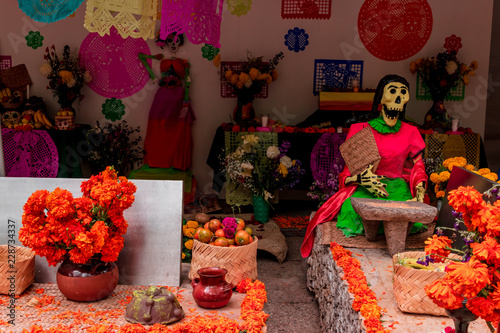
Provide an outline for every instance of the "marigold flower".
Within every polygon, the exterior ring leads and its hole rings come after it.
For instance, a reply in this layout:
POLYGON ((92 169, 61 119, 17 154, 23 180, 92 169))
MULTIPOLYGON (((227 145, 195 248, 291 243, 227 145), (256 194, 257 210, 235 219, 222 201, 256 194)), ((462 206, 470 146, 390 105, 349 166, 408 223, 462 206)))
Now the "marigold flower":
POLYGON ((251 68, 249 72, 249 77, 250 75, 251 80, 256 80, 259 75, 260 75, 260 71, 259 70, 255 68, 251 68))
POLYGON ((482 176, 494 182, 496 182, 498 179, 498 175, 495 173, 492 172, 488 173, 482 176))
POLYGON ((433 260, 437 262, 443 262, 448 256, 451 252, 450 247, 451 249, 451 240, 446 236, 438 236, 434 234, 432 238, 428 238, 425 242, 425 251, 426 255, 430 255, 433 260))
POLYGON ((213 59, 212 61, 215 67, 218 68, 219 68, 221 61, 221 54, 217 54, 213 59))
POLYGON ((459 188, 451 191, 448 196, 448 202, 451 207, 455 210, 463 214, 468 213, 476 212, 483 208, 485 204, 481 194, 471 186, 464 187, 460 186, 459 188))
POLYGON ((191 250, 193 246, 193 239, 190 239, 188 240, 184 243, 184 245, 188 250, 191 250))
POLYGON ((197 221, 191 220, 187 222, 186 225, 189 228, 195 228, 195 229, 199 227, 199 223, 197 221))
POLYGON ((478 62, 474 60, 475 61, 472 61, 470 65, 470 69, 475 70, 479 69, 478 68, 478 62))
POLYGON ((476 170, 474 169, 476 168, 472 165, 470 164, 466 164, 464 168, 470 171, 476 170))
POLYGON ((72 80, 74 80, 74 76, 72 72, 65 70, 61 70, 60 72, 59 70, 59 75, 64 83, 66 83, 66 84, 72 80))
POLYGON ((439 190, 441 191, 436 192, 436 198, 439 198, 437 199, 444 197, 445 195, 445 191, 439 190))
POLYGON ((434 303, 441 307, 448 309, 457 309, 461 307, 464 299, 462 295, 456 293, 449 283, 449 281, 445 278, 443 279, 439 279, 424 287, 426 293, 429 298, 431 298, 434 303))
POLYGON ((450 283, 455 290, 460 291, 463 296, 469 299, 475 297, 479 291, 491 282, 489 277, 487 265, 477 260, 474 256, 467 262, 452 262, 446 267, 447 277, 450 281, 450 283))
POLYGON ((183 231, 184 236, 191 238, 193 238, 196 231, 196 229, 194 228, 186 228, 184 232, 183 231))
POLYGON ((439 184, 441 182, 439 177, 438 173, 432 173, 430 176, 430 181, 436 184, 439 184))
POLYGON ((483 176, 491 172, 492 171, 488 168, 482 168, 478 170, 478 173, 483 176))

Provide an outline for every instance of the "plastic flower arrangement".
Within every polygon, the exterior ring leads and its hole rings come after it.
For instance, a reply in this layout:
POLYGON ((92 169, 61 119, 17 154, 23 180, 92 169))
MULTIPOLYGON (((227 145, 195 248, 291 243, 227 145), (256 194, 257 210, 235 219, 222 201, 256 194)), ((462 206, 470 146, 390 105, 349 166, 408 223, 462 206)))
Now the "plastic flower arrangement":
POLYGON ((292 188, 298 183, 301 177, 305 174, 305 170, 301 168, 301 162, 298 160, 293 160, 286 154, 291 145, 285 140, 280 147, 274 146, 270 146, 264 151, 259 142, 259 137, 250 134, 242 137, 243 141, 241 145, 237 147, 235 151, 228 154, 225 158, 224 163, 226 174, 231 181, 249 191, 255 196, 263 196, 268 203, 276 191, 292 188))
POLYGON ((140 127, 131 128, 125 120, 116 124, 112 123, 108 123, 102 127, 98 121, 95 127, 87 133, 87 140, 91 147, 88 158, 89 163, 93 174, 98 173, 106 168, 107 165, 113 165, 120 175, 126 175, 139 163, 143 161, 143 150, 139 145, 142 140, 140 134, 140 127))
POLYGON ((315 200, 319 200, 318 208, 339 190, 338 174, 342 171, 343 168, 344 167, 336 163, 333 166, 333 172, 330 172, 326 181, 326 182, 315 180, 308 190, 310 190, 306 195, 310 197, 315 200))
POLYGON ((48 89, 52 90, 54 96, 58 98, 58 103, 62 108, 71 107, 72 103, 78 98, 83 98, 80 92, 84 84, 92 80, 90 73, 84 68, 80 66, 78 56, 72 53, 69 46, 65 44, 62 54, 57 55, 54 44, 50 48, 46 47, 44 58, 46 61, 40 67, 40 73, 49 79, 48 89))
POLYGON ((410 73, 419 75, 428 88, 433 100, 443 100, 452 88, 455 88, 462 80, 466 86, 469 82, 469 76, 475 75, 475 71, 478 67, 477 61, 472 61, 469 66, 459 61, 457 57, 457 53, 462 46, 460 42, 460 38, 454 35, 445 39, 444 48, 447 50, 438 53, 436 57, 423 57, 411 62, 410 67, 410 73))
POLYGON ((438 168, 435 172, 431 173, 429 178, 432 183, 434 183, 434 192, 437 199, 443 198, 446 190, 447 184, 454 166, 462 167, 470 171, 480 175, 492 181, 498 181, 498 175, 492 172, 487 168, 482 168, 476 171, 474 166, 468 163, 464 157, 453 157, 445 160, 438 168))
POLYGON ((38 255, 46 258, 49 264, 53 266, 66 259, 78 264, 84 264, 97 257, 103 262, 115 262, 124 244, 123 235, 127 232, 128 224, 122 213, 134 203, 136 186, 124 177, 119 177, 113 167, 107 167, 105 171, 81 183, 82 197, 76 198, 67 190, 57 188, 51 192, 47 190, 38 190, 31 195, 23 208, 22 225, 19 232, 19 239, 24 246, 29 247, 38 255))
POLYGON ((498 271, 500 267, 500 246, 497 240, 500 235, 500 203, 498 195, 499 185, 495 185, 484 194, 489 198, 486 202, 482 194, 470 186, 466 187, 462 186, 450 192, 448 199, 450 206, 454 209, 453 213, 456 218, 455 228, 437 228, 438 234, 427 240, 425 248, 426 257, 418 263, 440 262, 452 252, 462 256, 462 260, 449 258, 452 262, 445 267, 446 276, 438 280, 425 287, 426 294, 438 305, 450 310, 462 307, 462 302, 466 301, 467 308, 475 314, 488 322, 488 326, 492 329, 491 322, 500 322, 500 275, 498 271), (464 246, 462 250, 451 248, 451 239, 441 234, 444 229, 451 229, 464 240, 464 246))

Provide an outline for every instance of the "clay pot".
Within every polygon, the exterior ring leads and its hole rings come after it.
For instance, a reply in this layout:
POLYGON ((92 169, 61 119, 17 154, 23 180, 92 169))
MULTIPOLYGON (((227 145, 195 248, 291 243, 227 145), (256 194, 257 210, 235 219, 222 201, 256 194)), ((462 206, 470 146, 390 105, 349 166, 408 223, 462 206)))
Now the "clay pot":
POLYGON ((224 307, 229 301, 232 295, 232 291, 233 285, 226 282, 225 277, 227 270, 223 268, 214 267, 200 268, 197 272, 200 277, 192 280, 191 284, 193 288, 193 297, 195 301, 200 307, 214 309, 224 307))
POLYGON ((81 302, 91 302, 100 300, 109 296, 117 286, 119 277, 119 272, 115 263, 106 263, 102 262, 94 263, 88 265, 84 264, 76 264, 68 259, 62 262, 58 269, 57 276, 57 285, 62 294, 71 300, 81 302))

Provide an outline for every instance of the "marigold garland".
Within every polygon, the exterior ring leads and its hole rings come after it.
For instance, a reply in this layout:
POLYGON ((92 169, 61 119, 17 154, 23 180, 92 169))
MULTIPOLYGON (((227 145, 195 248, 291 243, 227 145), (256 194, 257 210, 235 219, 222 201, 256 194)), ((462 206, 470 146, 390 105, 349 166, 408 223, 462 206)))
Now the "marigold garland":
POLYGON ((352 257, 352 252, 348 250, 333 241, 330 245, 330 249, 334 259, 337 263, 337 265, 343 268, 344 273, 343 280, 346 280, 349 286, 349 292, 354 294, 354 300, 352 306, 354 310, 359 312, 365 319, 363 323, 368 333, 389 333, 391 331, 384 328, 380 320, 381 314, 381 308, 377 304, 377 300, 375 294, 369 287, 366 280, 366 277, 360 268, 361 264, 358 260, 352 257))

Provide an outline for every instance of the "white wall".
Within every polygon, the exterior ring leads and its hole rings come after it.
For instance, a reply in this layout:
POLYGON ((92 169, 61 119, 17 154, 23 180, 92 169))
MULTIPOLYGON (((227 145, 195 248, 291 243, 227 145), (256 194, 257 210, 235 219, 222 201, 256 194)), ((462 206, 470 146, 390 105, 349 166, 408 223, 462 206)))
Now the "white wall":
MULTIPOLYGON (((254 0, 251 11, 246 16, 236 17, 225 8, 223 15, 221 38, 223 60, 244 60, 248 49, 256 56, 263 56, 268 59, 281 50, 285 53, 285 57, 278 67, 280 78, 269 87, 269 98, 256 100, 254 104, 257 113, 280 113, 287 112, 295 116, 291 124, 299 123, 316 110, 318 101, 312 92, 314 59, 344 59, 348 56, 353 60, 364 60, 364 88, 374 88, 383 74, 396 73, 409 79, 414 94, 415 78, 408 70, 411 61, 424 56, 433 56, 442 50, 445 37, 454 34, 462 38, 463 47, 458 54, 459 60, 468 63, 476 59, 479 63, 479 69, 466 90, 466 99, 463 103, 445 102, 446 107, 451 111, 458 110, 457 106, 465 106, 460 113, 464 125, 484 135, 486 104, 486 89, 484 85, 488 77, 493 0, 429 0, 433 15, 433 30, 428 42, 421 51, 411 58, 396 62, 389 62, 378 59, 365 50, 360 42, 356 32, 358 13, 364 0, 334 1, 331 20, 281 20, 281 1, 254 0), (309 35, 309 44, 304 51, 297 53, 288 50, 284 43, 284 34, 295 27, 303 28, 309 35), (340 47, 350 45, 354 51, 352 55, 346 55, 340 47)), ((25 63, 33 80, 31 94, 44 97, 49 107, 49 114, 53 116, 58 108, 55 100, 46 88, 47 80, 38 73, 38 67, 42 63, 45 46, 55 45, 60 50, 65 43, 76 49, 89 32, 83 26, 85 3, 76 11, 76 17, 48 24, 34 22, 21 12, 17 0, 2 0, 2 8, 0 12, 0 55, 13 55, 13 65, 25 63), (45 37, 44 47, 34 50, 26 46, 24 36, 31 30, 38 30, 45 37)), ((194 148, 192 169, 202 192, 211 192, 211 170, 205 163, 215 130, 223 122, 227 122, 235 104, 235 99, 221 99, 217 70, 212 64, 201 56, 200 46, 186 42, 178 56, 188 57, 191 64, 191 95, 192 105, 197 118, 193 126, 194 148)), ((156 88, 150 83, 140 92, 123 100, 127 107, 124 119, 133 125, 142 127, 144 137, 147 124, 148 113, 156 88)), ((105 99, 86 87, 83 92, 86 96, 78 110, 76 122, 93 124, 96 120, 103 121, 101 106, 105 99)), ((413 99, 409 105, 407 115, 420 123, 432 103, 413 99)), ((159 53, 163 51, 149 39, 148 44, 152 53, 159 53)))

